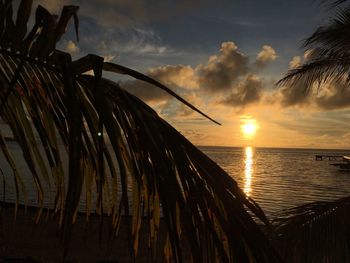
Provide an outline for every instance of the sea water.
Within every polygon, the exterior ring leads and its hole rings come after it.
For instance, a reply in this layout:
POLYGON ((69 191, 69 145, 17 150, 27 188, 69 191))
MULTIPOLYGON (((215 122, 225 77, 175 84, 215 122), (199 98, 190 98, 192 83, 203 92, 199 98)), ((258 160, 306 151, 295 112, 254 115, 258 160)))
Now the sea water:
POLYGON ((254 199, 263 209, 268 214, 273 214, 285 209, 315 201, 328 201, 343 197, 350 195, 350 171, 341 171, 336 167, 329 164, 339 162, 342 160, 334 161, 325 160, 321 161, 315 161, 315 155, 319 154, 330 155, 349 155, 349 151, 339 150, 299 149, 263 148, 246 147, 242 148, 218 147, 201 147, 201 150, 209 156, 223 168, 230 176, 236 180, 245 193, 254 199))
MULTIPOLYGON (((350 195, 350 172, 341 171, 336 167, 329 164, 337 161, 330 161, 326 160, 320 161, 315 160, 315 154, 334 155, 350 155, 350 151, 340 150, 296 149, 262 148, 246 147, 240 148, 230 147, 198 147, 224 169, 234 180, 236 180, 245 193, 254 199, 263 209, 268 216, 285 209, 315 201, 333 200, 350 195)), ((27 204, 32 205, 36 204, 37 196, 33 180, 31 176, 25 176, 29 170, 21 156, 21 152, 17 143, 9 141, 8 145, 18 164, 19 171, 22 175, 23 181, 27 187, 28 197, 27 204)), ((12 202, 15 200, 15 192, 13 180, 13 174, 3 155, 0 150, 0 167, 4 173, 0 177, 0 200, 5 194, 5 201, 12 202), (3 177, 6 184, 6 191, 4 194, 3 181, 3 177)), ((45 198, 45 205, 51 206, 54 193, 50 198, 45 198)), ((84 199, 81 205, 81 210, 84 210, 84 199)))

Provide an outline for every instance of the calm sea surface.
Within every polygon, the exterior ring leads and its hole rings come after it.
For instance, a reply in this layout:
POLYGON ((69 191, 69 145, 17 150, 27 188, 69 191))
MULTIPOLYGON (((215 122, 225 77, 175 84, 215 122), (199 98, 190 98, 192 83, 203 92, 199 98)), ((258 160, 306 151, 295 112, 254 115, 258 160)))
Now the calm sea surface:
MULTIPOLYGON (((350 172, 339 171, 337 167, 331 166, 335 161, 315 161, 315 154, 321 154, 350 155, 350 151, 328 150, 300 149, 256 148, 251 147, 241 148, 219 147, 199 147, 204 152, 216 162, 231 176, 235 179, 244 191, 247 194, 256 200, 268 215, 270 215, 283 209, 307 203, 312 201, 327 200, 333 200, 340 197, 350 195, 350 172)), ((4 173, 6 181, 6 201, 14 201, 14 187, 11 171, 0 150, 0 166, 4 173)), ((18 162, 23 164, 19 169, 22 174, 26 174, 28 168, 24 165, 24 161, 20 157, 20 152, 17 144, 11 143, 10 148, 18 162)), ((28 185, 29 204, 35 204, 36 198, 32 177, 24 178, 25 185, 28 185)), ((2 185, 2 179, 0 174, 0 198, 2 199, 4 193, 2 185)), ((49 199, 45 203, 50 204, 49 199)))
POLYGON ((256 200, 268 215, 284 209, 314 201, 331 200, 350 195, 350 172, 341 171, 336 167, 329 164, 340 161, 315 161, 315 154, 342 155, 349 155, 350 151, 303 149, 254 148, 253 147, 239 148, 213 147, 201 147, 202 150, 215 161, 238 182, 244 192, 256 200))

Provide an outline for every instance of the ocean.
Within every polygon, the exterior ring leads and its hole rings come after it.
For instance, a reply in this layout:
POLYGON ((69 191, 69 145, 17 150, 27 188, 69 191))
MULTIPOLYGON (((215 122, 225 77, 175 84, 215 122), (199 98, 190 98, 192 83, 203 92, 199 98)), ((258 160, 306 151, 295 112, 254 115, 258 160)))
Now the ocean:
POLYGON ((279 212, 283 209, 287 209, 296 206, 316 201, 332 200, 350 195, 350 171, 341 171, 336 167, 329 164, 339 162, 330 160, 316 161, 315 154, 334 155, 349 155, 350 151, 339 150, 299 149, 263 148, 246 147, 242 148, 220 147, 200 147, 202 151, 208 155, 228 173, 233 178, 237 181, 241 188, 261 206, 267 215, 272 215, 279 212))
MULTIPOLYGON (((315 160, 315 154, 336 155, 350 155, 350 151, 340 150, 296 149, 263 148, 245 147, 245 148, 233 147, 198 147, 224 169, 234 180, 236 180, 245 193, 254 199, 263 209, 269 217, 285 209, 315 201, 332 200, 350 195, 350 172, 341 171, 336 167, 329 164, 338 161, 330 161, 326 160, 320 161, 315 160)), ((3 182, 0 174, 0 198, 2 201, 4 194, 6 202, 13 202, 15 199, 15 193, 11 169, 5 161, 0 151, 0 166, 3 171, 6 185, 6 192, 4 193, 3 182)), ((31 177, 23 177, 24 182, 27 186, 28 196, 28 205, 35 205, 36 201, 36 191, 34 191, 34 185, 31 177)), ((19 172, 24 175, 27 174, 27 168, 20 156, 20 150, 18 145, 14 142, 10 142, 9 146, 18 162, 22 164, 19 168, 19 172)), ((50 205, 50 199, 45 200, 46 205, 50 205)), ((84 210, 84 204, 81 204, 81 210, 84 210)))

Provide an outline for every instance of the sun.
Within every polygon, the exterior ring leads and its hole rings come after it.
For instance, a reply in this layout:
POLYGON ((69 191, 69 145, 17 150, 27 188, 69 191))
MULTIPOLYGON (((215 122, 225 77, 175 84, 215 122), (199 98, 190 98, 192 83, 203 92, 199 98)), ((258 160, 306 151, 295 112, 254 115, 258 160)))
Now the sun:
POLYGON ((248 139, 249 139, 253 138, 256 133, 257 128, 257 124, 255 122, 251 121, 243 124, 242 123, 241 129, 244 137, 248 139))
POLYGON ((256 129, 256 125, 252 123, 248 123, 243 125, 243 130, 245 134, 249 135, 253 135, 255 133, 256 129))

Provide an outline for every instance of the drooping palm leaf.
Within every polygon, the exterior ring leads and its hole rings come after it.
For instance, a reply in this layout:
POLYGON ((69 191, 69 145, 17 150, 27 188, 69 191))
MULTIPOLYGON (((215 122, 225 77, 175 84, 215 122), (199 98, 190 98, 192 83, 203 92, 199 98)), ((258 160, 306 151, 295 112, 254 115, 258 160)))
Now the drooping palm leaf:
MULTIPOLYGON (((113 82, 103 78, 103 70, 130 75, 160 87, 199 113, 204 114, 160 83, 123 66, 103 62, 103 58, 94 55, 72 62, 68 54, 55 50, 55 43, 60 39, 70 18, 74 17, 77 25, 76 13, 78 8, 74 6, 64 7, 59 21, 42 7, 38 6, 34 28, 26 37, 23 31, 24 21, 11 22, 12 7, 9 0, 0 6, 0 26, 4 21, 4 27, 0 34, 0 93, 1 103, 0 116, 9 126, 22 151, 37 189, 39 207, 36 220, 40 219, 48 187, 54 188, 55 195, 52 209, 59 215, 65 243, 68 244, 72 225, 76 216, 84 186, 86 197, 86 214, 94 211, 111 215, 114 229, 117 233, 122 216, 131 217, 128 227, 135 257, 137 253, 140 225, 149 224, 150 246, 155 249, 159 235, 160 217, 164 218, 167 239, 164 248, 165 258, 175 262, 182 262, 183 239, 187 240, 192 257, 198 262, 279 262, 278 256, 248 211, 265 223, 267 219, 257 204, 246 196, 231 177, 162 119, 148 106, 113 82), (69 156, 68 173, 63 157, 67 151, 69 156), (83 75, 91 68, 95 76, 83 75)), ((24 186, 19 175, 5 142, 0 135, 0 146, 13 170, 17 196, 24 186)), ((25 0, 20 5, 20 11, 26 14, 30 6, 25 0)), ((27 21, 27 15, 22 18, 27 21)))
POLYGON ((350 258, 350 197, 346 197, 335 201, 323 202, 316 202, 297 207, 284 211, 276 220, 276 230, 279 237, 279 244, 280 244, 287 262, 336 262, 349 262, 350 258))

